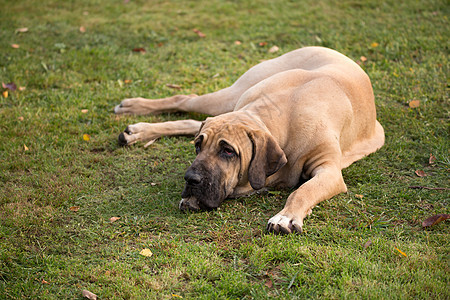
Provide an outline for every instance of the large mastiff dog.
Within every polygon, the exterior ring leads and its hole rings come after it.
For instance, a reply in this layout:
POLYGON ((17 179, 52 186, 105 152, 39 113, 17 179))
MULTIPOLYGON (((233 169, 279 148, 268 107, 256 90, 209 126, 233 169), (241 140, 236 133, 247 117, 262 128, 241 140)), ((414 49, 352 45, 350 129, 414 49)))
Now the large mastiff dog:
POLYGON ((277 58, 265 61, 251 68, 231 86, 222 90, 202 96, 190 95, 180 95, 162 99, 151 100, 142 98, 125 99, 115 109, 115 114, 150 114, 174 111, 195 112, 212 115, 203 122, 192 120, 184 120, 160 123, 139 123, 129 126, 119 136, 119 142, 125 146, 139 141, 150 142, 164 135, 195 135, 196 158, 185 174, 186 184, 179 207, 183 210, 213 209, 218 207, 224 199, 250 194, 266 187, 297 188, 288 198, 284 208, 268 221, 268 231, 278 233, 301 232, 304 219, 319 202, 346 191, 341 170, 356 161, 380 148, 384 143, 384 132, 376 117, 373 92, 369 78, 359 66, 347 57, 333 50, 319 47, 307 47, 290 52, 277 58))

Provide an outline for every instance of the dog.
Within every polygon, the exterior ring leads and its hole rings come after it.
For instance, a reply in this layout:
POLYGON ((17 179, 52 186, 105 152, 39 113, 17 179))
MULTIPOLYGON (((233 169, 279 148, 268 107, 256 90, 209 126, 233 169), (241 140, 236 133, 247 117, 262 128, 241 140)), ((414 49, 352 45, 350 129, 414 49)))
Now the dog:
POLYGON ((160 136, 195 135, 196 158, 185 174, 185 186, 179 206, 181 210, 209 210, 217 208, 226 198, 233 198, 251 194, 264 188, 297 188, 287 199, 284 208, 277 214, 268 220, 267 231, 275 233, 301 233, 304 219, 318 203, 347 190, 341 171, 352 163, 377 150, 384 144, 384 129, 377 120, 372 87, 368 75, 352 60, 337 51, 320 47, 305 47, 293 51, 276 58, 261 62, 247 71, 230 87, 205 95, 179 95, 167 98, 152 100, 141 98, 124 99, 114 110, 116 114, 129 114, 142 115, 176 111, 193 112, 210 115, 204 122, 193 120, 182 120, 159 123, 139 123, 128 126, 119 136, 119 144, 128 145, 141 141, 151 143, 160 136))

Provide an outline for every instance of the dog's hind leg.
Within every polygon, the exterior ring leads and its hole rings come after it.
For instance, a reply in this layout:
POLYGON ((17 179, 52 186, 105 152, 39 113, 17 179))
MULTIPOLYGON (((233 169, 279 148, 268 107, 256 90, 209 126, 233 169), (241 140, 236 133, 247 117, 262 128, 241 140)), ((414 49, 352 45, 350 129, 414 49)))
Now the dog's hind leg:
POLYGON ((150 144, 157 139, 163 136, 170 136, 195 135, 201 127, 202 122, 194 120, 180 120, 176 121, 171 121, 159 123, 139 123, 127 126, 124 132, 120 133, 118 140, 121 145, 130 145, 135 143, 139 141, 146 142, 145 147, 150 144))

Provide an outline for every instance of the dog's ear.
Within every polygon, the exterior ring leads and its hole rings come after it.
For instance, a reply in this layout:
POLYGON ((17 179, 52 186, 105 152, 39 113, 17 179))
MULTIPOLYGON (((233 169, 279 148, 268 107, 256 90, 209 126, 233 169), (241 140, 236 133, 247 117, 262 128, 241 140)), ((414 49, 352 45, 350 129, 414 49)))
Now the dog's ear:
POLYGON ((257 131, 253 132, 249 132, 248 135, 253 145, 253 152, 248 171, 248 179, 253 189, 258 190, 264 187, 266 178, 276 172, 287 163, 287 159, 283 151, 273 137, 269 134, 262 131, 257 131))

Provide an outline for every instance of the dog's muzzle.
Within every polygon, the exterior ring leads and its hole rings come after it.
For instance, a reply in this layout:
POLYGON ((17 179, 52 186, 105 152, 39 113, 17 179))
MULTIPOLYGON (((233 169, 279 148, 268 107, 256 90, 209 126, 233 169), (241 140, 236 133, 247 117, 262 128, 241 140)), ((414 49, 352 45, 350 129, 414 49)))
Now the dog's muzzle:
POLYGON ((179 209, 183 211, 196 211, 200 210, 199 203, 198 205, 198 200, 194 197, 191 197, 187 198, 182 198, 182 199, 179 204, 179 209))

